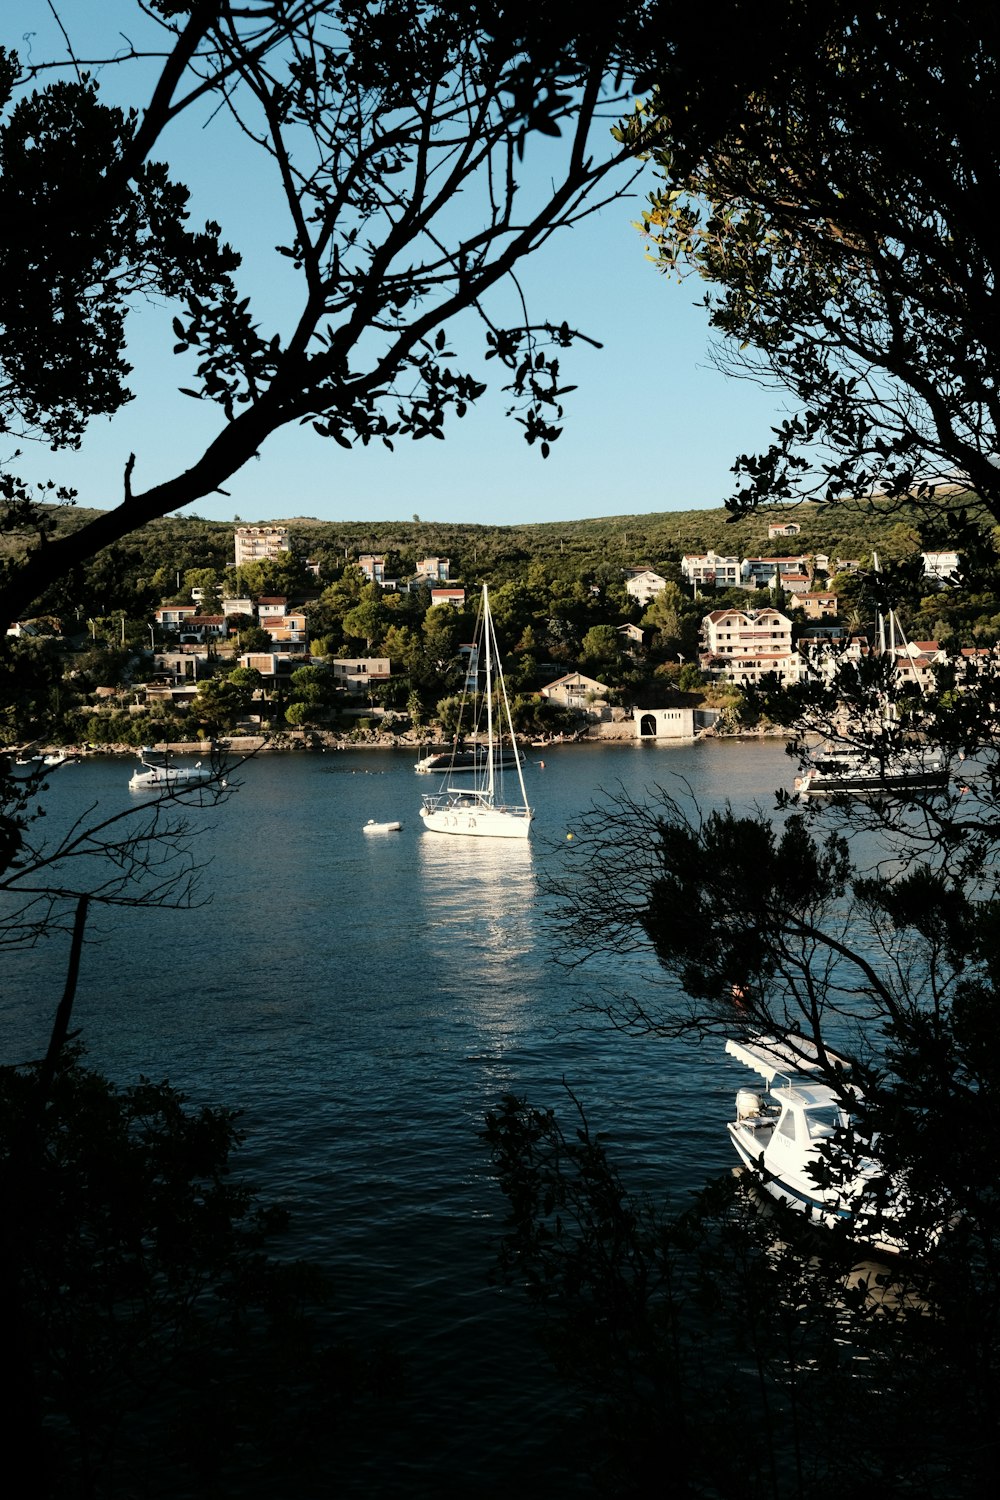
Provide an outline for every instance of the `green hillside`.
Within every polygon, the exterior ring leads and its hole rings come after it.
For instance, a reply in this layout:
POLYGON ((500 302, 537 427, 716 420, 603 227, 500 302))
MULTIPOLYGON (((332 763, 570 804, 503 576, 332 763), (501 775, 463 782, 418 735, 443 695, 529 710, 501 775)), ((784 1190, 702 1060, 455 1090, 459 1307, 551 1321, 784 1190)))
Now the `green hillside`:
MULTIPOLYGON (((413 520, 324 521, 309 516, 256 518, 222 523, 181 515, 154 521, 113 550, 142 562, 144 573, 161 566, 226 566, 231 560, 234 524, 287 524, 297 550, 343 562, 363 552, 398 553, 406 558, 428 554, 448 555, 467 573, 520 562, 573 558, 582 569, 669 564, 686 552, 713 550, 722 554, 828 553, 832 559, 862 557, 875 548, 892 555, 912 551, 920 536, 922 514, 915 505, 871 501, 829 506, 802 505, 784 512, 770 511, 734 522, 724 508, 622 514, 593 519, 504 526, 413 520), (797 538, 768 539, 768 525, 787 519, 802 527, 797 538)), ((53 508, 58 529, 76 530, 95 512, 69 507, 53 508)), ((966 504, 970 497, 955 494, 948 503, 966 504)))

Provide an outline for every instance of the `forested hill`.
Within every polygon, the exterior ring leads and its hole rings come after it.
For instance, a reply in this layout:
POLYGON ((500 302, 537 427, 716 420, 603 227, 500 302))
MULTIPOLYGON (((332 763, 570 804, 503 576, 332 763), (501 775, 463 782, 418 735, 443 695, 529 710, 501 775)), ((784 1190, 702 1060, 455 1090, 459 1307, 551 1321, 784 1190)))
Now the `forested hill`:
MULTIPOLYGON (((668 565, 686 552, 716 551, 721 554, 756 555, 830 554, 831 559, 865 558, 875 548, 888 561, 936 544, 922 535, 917 508, 885 502, 830 506, 800 505, 785 512, 769 511, 734 523, 724 508, 623 514, 594 519, 507 526, 448 523, 431 520, 325 522, 312 517, 233 518, 230 522, 205 521, 194 515, 180 515, 153 522, 97 558, 87 567, 88 583, 131 576, 134 585, 141 578, 147 585, 159 569, 183 573, 190 568, 224 568, 232 565, 235 524, 287 524, 295 551, 317 559, 327 577, 363 552, 396 554, 404 567, 419 555, 449 556, 453 574, 471 582, 482 576, 503 580, 536 561, 558 575, 571 571, 607 579, 628 567, 668 565), (768 524, 792 520, 802 528, 794 538, 768 538, 768 524)), ((54 511, 58 528, 75 529, 95 513, 81 508, 61 508, 54 511)), ((968 497, 955 494, 947 503, 963 505, 968 497)))

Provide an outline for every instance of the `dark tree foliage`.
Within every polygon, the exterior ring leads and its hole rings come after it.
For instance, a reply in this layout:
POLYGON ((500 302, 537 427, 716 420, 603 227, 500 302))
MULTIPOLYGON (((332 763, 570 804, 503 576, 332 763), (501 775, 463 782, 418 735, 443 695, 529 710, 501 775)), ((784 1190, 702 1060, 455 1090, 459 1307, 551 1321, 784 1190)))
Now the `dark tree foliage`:
POLYGON ((917 804, 868 808, 868 830, 850 833, 851 806, 835 807, 817 824, 796 809, 740 817, 726 808, 699 817, 663 791, 647 806, 619 793, 593 808, 556 902, 566 962, 601 965, 613 954, 620 994, 603 1008, 614 1024, 633 1034, 721 1041, 728 1036, 806 1036, 826 1061, 826 1080, 843 1092, 845 1081, 824 1047, 852 1055, 863 1103, 844 1091, 854 1124, 829 1153, 821 1174, 828 1183, 849 1184, 876 1136, 883 1177, 870 1202, 872 1223, 933 1263, 933 1301, 950 1358, 974 1336, 975 1401, 985 1410, 993 1399, 1000 1356, 1000 1205, 988 1123, 1000 1090, 996 871, 992 810, 973 800, 966 834, 937 810, 923 828, 917 804))
POLYGON ((192 1106, 168 1084, 145 1081, 120 1089, 84 1065, 71 1049, 64 1053, 44 1094, 39 1068, 0 1068, 0 1177, 3 1183, 3 1260, 6 1291, 16 1298, 17 1324, 6 1318, 5 1363, 17 1376, 3 1416, 23 1423, 9 1450, 17 1492, 45 1496, 157 1496, 238 1493, 250 1482, 303 1494, 333 1482, 339 1445, 377 1379, 376 1363, 334 1347, 316 1319, 327 1293, 316 1267, 271 1257, 287 1227, 283 1212, 259 1205, 252 1190, 231 1174, 231 1153, 241 1140, 232 1111, 192 1106), (45 1432, 36 1449, 31 1435, 45 1432))
POLYGON ((525 1289, 538 1310, 544 1349, 579 1404, 580 1424, 571 1437, 599 1495, 629 1497, 662 1493, 726 1500, 745 1490, 785 1500, 840 1494, 855 1500, 881 1495, 979 1496, 989 1491, 997 1444, 995 1372, 977 1300, 959 1300, 947 1276, 859 1261, 855 1247, 839 1239, 811 1239, 794 1213, 762 1214, 755 1199, 731 1178, 711 1185, 683 1213, 628 1190, 607 1145, 593 1135, 575 1102, 576 1128, 563 1128, 554 1114, 508 1096, 488 1118, 486 1136, 509 1211, 499 1249, 499 1273, 525 1289))
MULTIPOLYGON (((782 38, 769 76, 740 98, 711 147, 691 163, 686 128, 666 82, 651 104, 669 139, 659 155, 668 185, 652 197, 644 222, 667 271, 703 276, 713 323, 724 336, 719 359, 725 368, 786 387, 796 407, 766 452, 739 457, 734 470, 744 483, 730 504, 736 516, 772 499, 918 493, 931 501, 934 478, 958 474, 1000 519, 1000 479, 995 465, 999 416, 994 210, 1000 179, 994 122, 1000 97, 998 16, 983 0, 868 6, 778 0, 764 10, 782 38)), ((758 6, 737 6, 737 37, 761 22, 758 6)))
MULTIPOLYGON (((130 301, 140 291, 174 297, 214 299, 226 288, 239 259, 219 242, 217 225, 195 234, 186 226, 188 190, 169 181, 165 166, 138 162, 131 176, 124 165, 139 119, 102 104, 95 81, 56 81, 12 104, 0 135, 0 214, 7 230, 0 241, 0 371, 0 409, 5 433, 35 433, 55 446, 77 445, 89 419, 112 414, 130 399, 124 353, 126 315, 130 301)), ((4 57, 6 75, 0 102, 8 104, 13 90, 11 58, 4 57)))

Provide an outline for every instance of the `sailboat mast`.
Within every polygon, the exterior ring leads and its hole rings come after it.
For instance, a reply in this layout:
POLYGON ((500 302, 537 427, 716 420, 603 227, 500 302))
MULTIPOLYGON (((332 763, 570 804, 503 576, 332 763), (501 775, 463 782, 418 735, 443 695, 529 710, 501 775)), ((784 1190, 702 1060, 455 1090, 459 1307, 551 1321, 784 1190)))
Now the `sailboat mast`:
MULTIPOLYGON (((498 753, 502 758, 503 750, 503 721, 505 718, 521 796, 521 805, 527 810, 527 796, 522 767, 522 758, 519 752, 506 686, 498 651, 497 653, 497 672, 502 708, 498 702, 498 711, 501 715, 500 733, 498 737, 498 753)), ((493 633, 492 620, 490 615, 490 629, 494 644, 496 639, 493 633)), ((501 782, 504 777, 501 770, 501 782)))
MULTIPOLYGON (((880 657, 885 655, 886 649, 885 618, 880 599, 877 603, 876 620, 876 645, 880 657)), ((877 552, 872 551, 873 573, 880 574, 880 566, 877 552)))
POLYGON ((486 683, 488 759, 487 790, 491 802, 494 794, 495 770, 492 685, 492 657, 493 637, 491 617, 488 598, 488 587, 484 582, 482 607, 483 623, 483 633, 486 656, 486 683))

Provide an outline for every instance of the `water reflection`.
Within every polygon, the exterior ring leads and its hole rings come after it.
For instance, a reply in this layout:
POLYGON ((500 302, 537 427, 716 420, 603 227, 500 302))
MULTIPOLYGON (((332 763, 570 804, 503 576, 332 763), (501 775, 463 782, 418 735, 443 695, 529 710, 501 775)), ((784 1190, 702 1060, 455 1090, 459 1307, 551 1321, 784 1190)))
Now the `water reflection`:
POLYGON ((501 968, 533 946, 532 908, 537 896, 533 851, 528 841, 451 838, 426 834, 418 840, 418 865, 422 900, 427 928, 425 939, 430 949, 442 958, 453 962, 458 952, 475 951, 484 961, 501 968))
POLYGON ((421 927, 420 948, 434 975, 438 992, 450 996, 470 1033, 467 1040, 470 1056, 499 1059, 520 1042, 541 985, 539 970, 542 962, 536 914, 537 882, 534 853, 527 841, 464 839, 426 834, 417 840, 417 894, 421 927))

